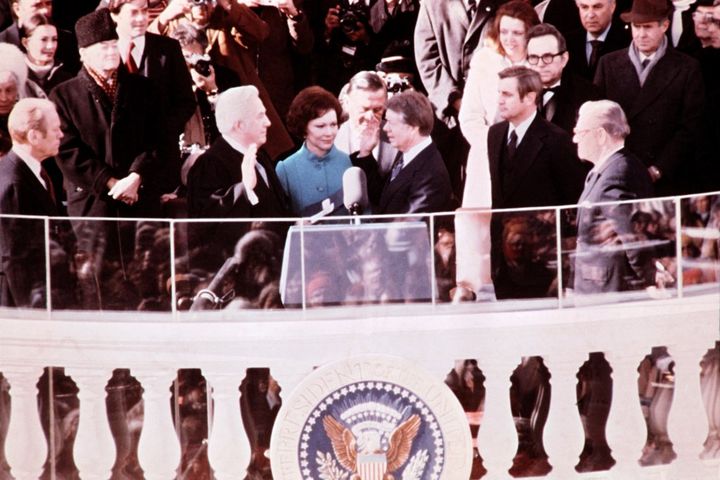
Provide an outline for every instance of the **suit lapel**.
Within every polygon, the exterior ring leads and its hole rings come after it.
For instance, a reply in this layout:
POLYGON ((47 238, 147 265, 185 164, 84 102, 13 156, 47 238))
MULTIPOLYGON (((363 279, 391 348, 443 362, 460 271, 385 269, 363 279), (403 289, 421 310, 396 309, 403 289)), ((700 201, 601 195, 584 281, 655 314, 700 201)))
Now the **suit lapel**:
POLYGON ((658 97, 664 94, 667 87, 675 78, 679 73, 671 51, 672 46, 668 46, 668 50, 653 68, 641 89, 636 99, 627 113, 628 119, 632 118, 643 110, 658 97))
POLYGON ((383 190, 380 202, 380 208, 383 212, 396 193, 402 190, 404 186, 412 182, 416 172, 422 168, 429 150, 433 145, 431 144, 420 152, 410 163, 410 164, 402 168, 393 181, 390 181, 388 176, 387 184, 383 190))
MULTIPOLYGON (((57 209, 47 189, 43 186, 35 175, 23 160, 18 157, 13 151, 3 161, 7 160, 15 162, 15 167, 20 177, 23 187, 29 191, 31 198, 42 206, 42 211, 46 215, 51 216, 57 214, 57 209)), ((21 212, 26 214, 31 212, 21 212)), ((34 214, 40 213, 38 212, 32 212, 34 214)))
POLYGON ((499 186, 502 182, 500 168, 500 161, 502 153, 502 149, 506 142, 509 127, 509 123, 506 121, 502 122, 502 127, 492 131, 493 135, 492 141, 488 141, 488 152, 491 175, 491 179, 496 179, 492 182, 499 186))

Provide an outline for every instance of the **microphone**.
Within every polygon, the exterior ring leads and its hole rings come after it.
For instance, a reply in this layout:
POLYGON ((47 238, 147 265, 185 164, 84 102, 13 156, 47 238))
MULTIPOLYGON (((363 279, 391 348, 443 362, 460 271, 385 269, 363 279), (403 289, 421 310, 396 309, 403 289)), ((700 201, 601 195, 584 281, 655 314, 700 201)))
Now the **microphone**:
POLYGON ((367 181, 365 173, 361 168, 353 166, 347 169, 343 175, 343 203, 352 216, 362 215, 369 205, 367 190, 367 181))
POLYGON ((196 295, 190 308, 191 311, 214 309, 218 308, 228 299, 219 297, 215 292, 220 290, 221 287, 230 276, 235 274, 236 270, 242 261, 237 255, 234 255, 227 259, 212 280, 205 289, 200 290, 196 295))

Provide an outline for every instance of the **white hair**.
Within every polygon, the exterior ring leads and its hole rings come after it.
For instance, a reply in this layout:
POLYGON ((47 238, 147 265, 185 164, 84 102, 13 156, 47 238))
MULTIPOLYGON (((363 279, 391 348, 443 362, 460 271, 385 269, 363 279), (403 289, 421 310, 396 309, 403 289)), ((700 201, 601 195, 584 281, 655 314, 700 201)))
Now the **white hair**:
POLYGON ((28 68, 26 63, 25 56, 17 46, 7 43, 0 43, 0 57, 2 60, 0 63, 0 72, 9 72, 13 74, 16 80, 18 92, 24 92, 28 76, 28 68))
POLYGON ((216 123, 220 133, 225 134, 230 132, 237 121, 248 116, 247 108, 255 98, 259 100, 259 90, 254 86, 249 85, 238 87, 230 88, 219 95, 216 103, 215 112, 216 123))
POLYGON ((621 106, 616 102, 609 100, 600 100, 598 101, 589 101, 584 103, 580 108, 578 114, 592 118, 612 137, 619 140, 626 138, 630 132, 630 128, 625 114, 621 106))

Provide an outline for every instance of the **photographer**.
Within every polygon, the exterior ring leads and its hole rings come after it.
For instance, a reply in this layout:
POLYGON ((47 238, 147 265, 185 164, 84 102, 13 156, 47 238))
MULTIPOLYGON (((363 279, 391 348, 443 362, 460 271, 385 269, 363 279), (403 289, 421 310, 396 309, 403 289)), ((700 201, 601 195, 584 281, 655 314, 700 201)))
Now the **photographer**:
POLYGON ((183 152, 187 154, 192 146, 204 148, 213 143, 219 135, 216 124, 214 110, 218 94, 232 87, 241 85, 240 80, 232 70, 215 64, 205 52, 207 47, 207 39, 198 29, 189 24, 182 24, 172 32, 171 37, 179 42, 193 82, 193 89, 197 103, 197 108, 186 124, 183 137, 183 152))
POLYGON ((308 18, 300 7, 301 0, 238 0, 248 6, 269 26, 270 34, 263 42, 249 45, 250 50, 254 53, 258 73, 270 96, 273 103, 281 118, 285 119, 291 102, 298 91, 308 82, 298 67, 309 62, 309 55, 312 50, 314 39, 308 18))
POLYGON ((375 41, 375 35, 370 24, 370 11, 364 2, 350 3, 350 0, 340 0, 335 6, 328 9, 325 16, 323 40, 317 44, 316 83, 338 95, 343 85, 347 83, 354 74, 361 71, 372 70, 379 59, 381 51, 375 41))
POLYGON ((235 0, 173 0, 168 6, 151 24, 150 30, 169 36, 178 26, 190 24, 205 35, 208 44, 205 50, 209 55, 214 64, 228 68, 235 72, 243 85, 254 85, 259 92, 271 123, 268 133, 267 152, 274 158, 293 148, 293 143, 273 105, 265 87, 258 75, 253 54, 248 45, 263 42, 270 33, 268 25, 262 20, 247 6, 235 0))

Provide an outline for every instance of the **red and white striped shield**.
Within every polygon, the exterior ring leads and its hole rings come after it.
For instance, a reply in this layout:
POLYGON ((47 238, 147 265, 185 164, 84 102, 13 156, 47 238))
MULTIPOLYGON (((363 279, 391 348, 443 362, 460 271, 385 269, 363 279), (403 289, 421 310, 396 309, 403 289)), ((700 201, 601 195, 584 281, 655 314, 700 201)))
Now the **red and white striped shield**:
POLYGON ((383 480, 383 476, 385 475, 387 467, 387 459, 385 454, 366 454, 357 456, 357 472, 361 479, 362 480, 383 480))

